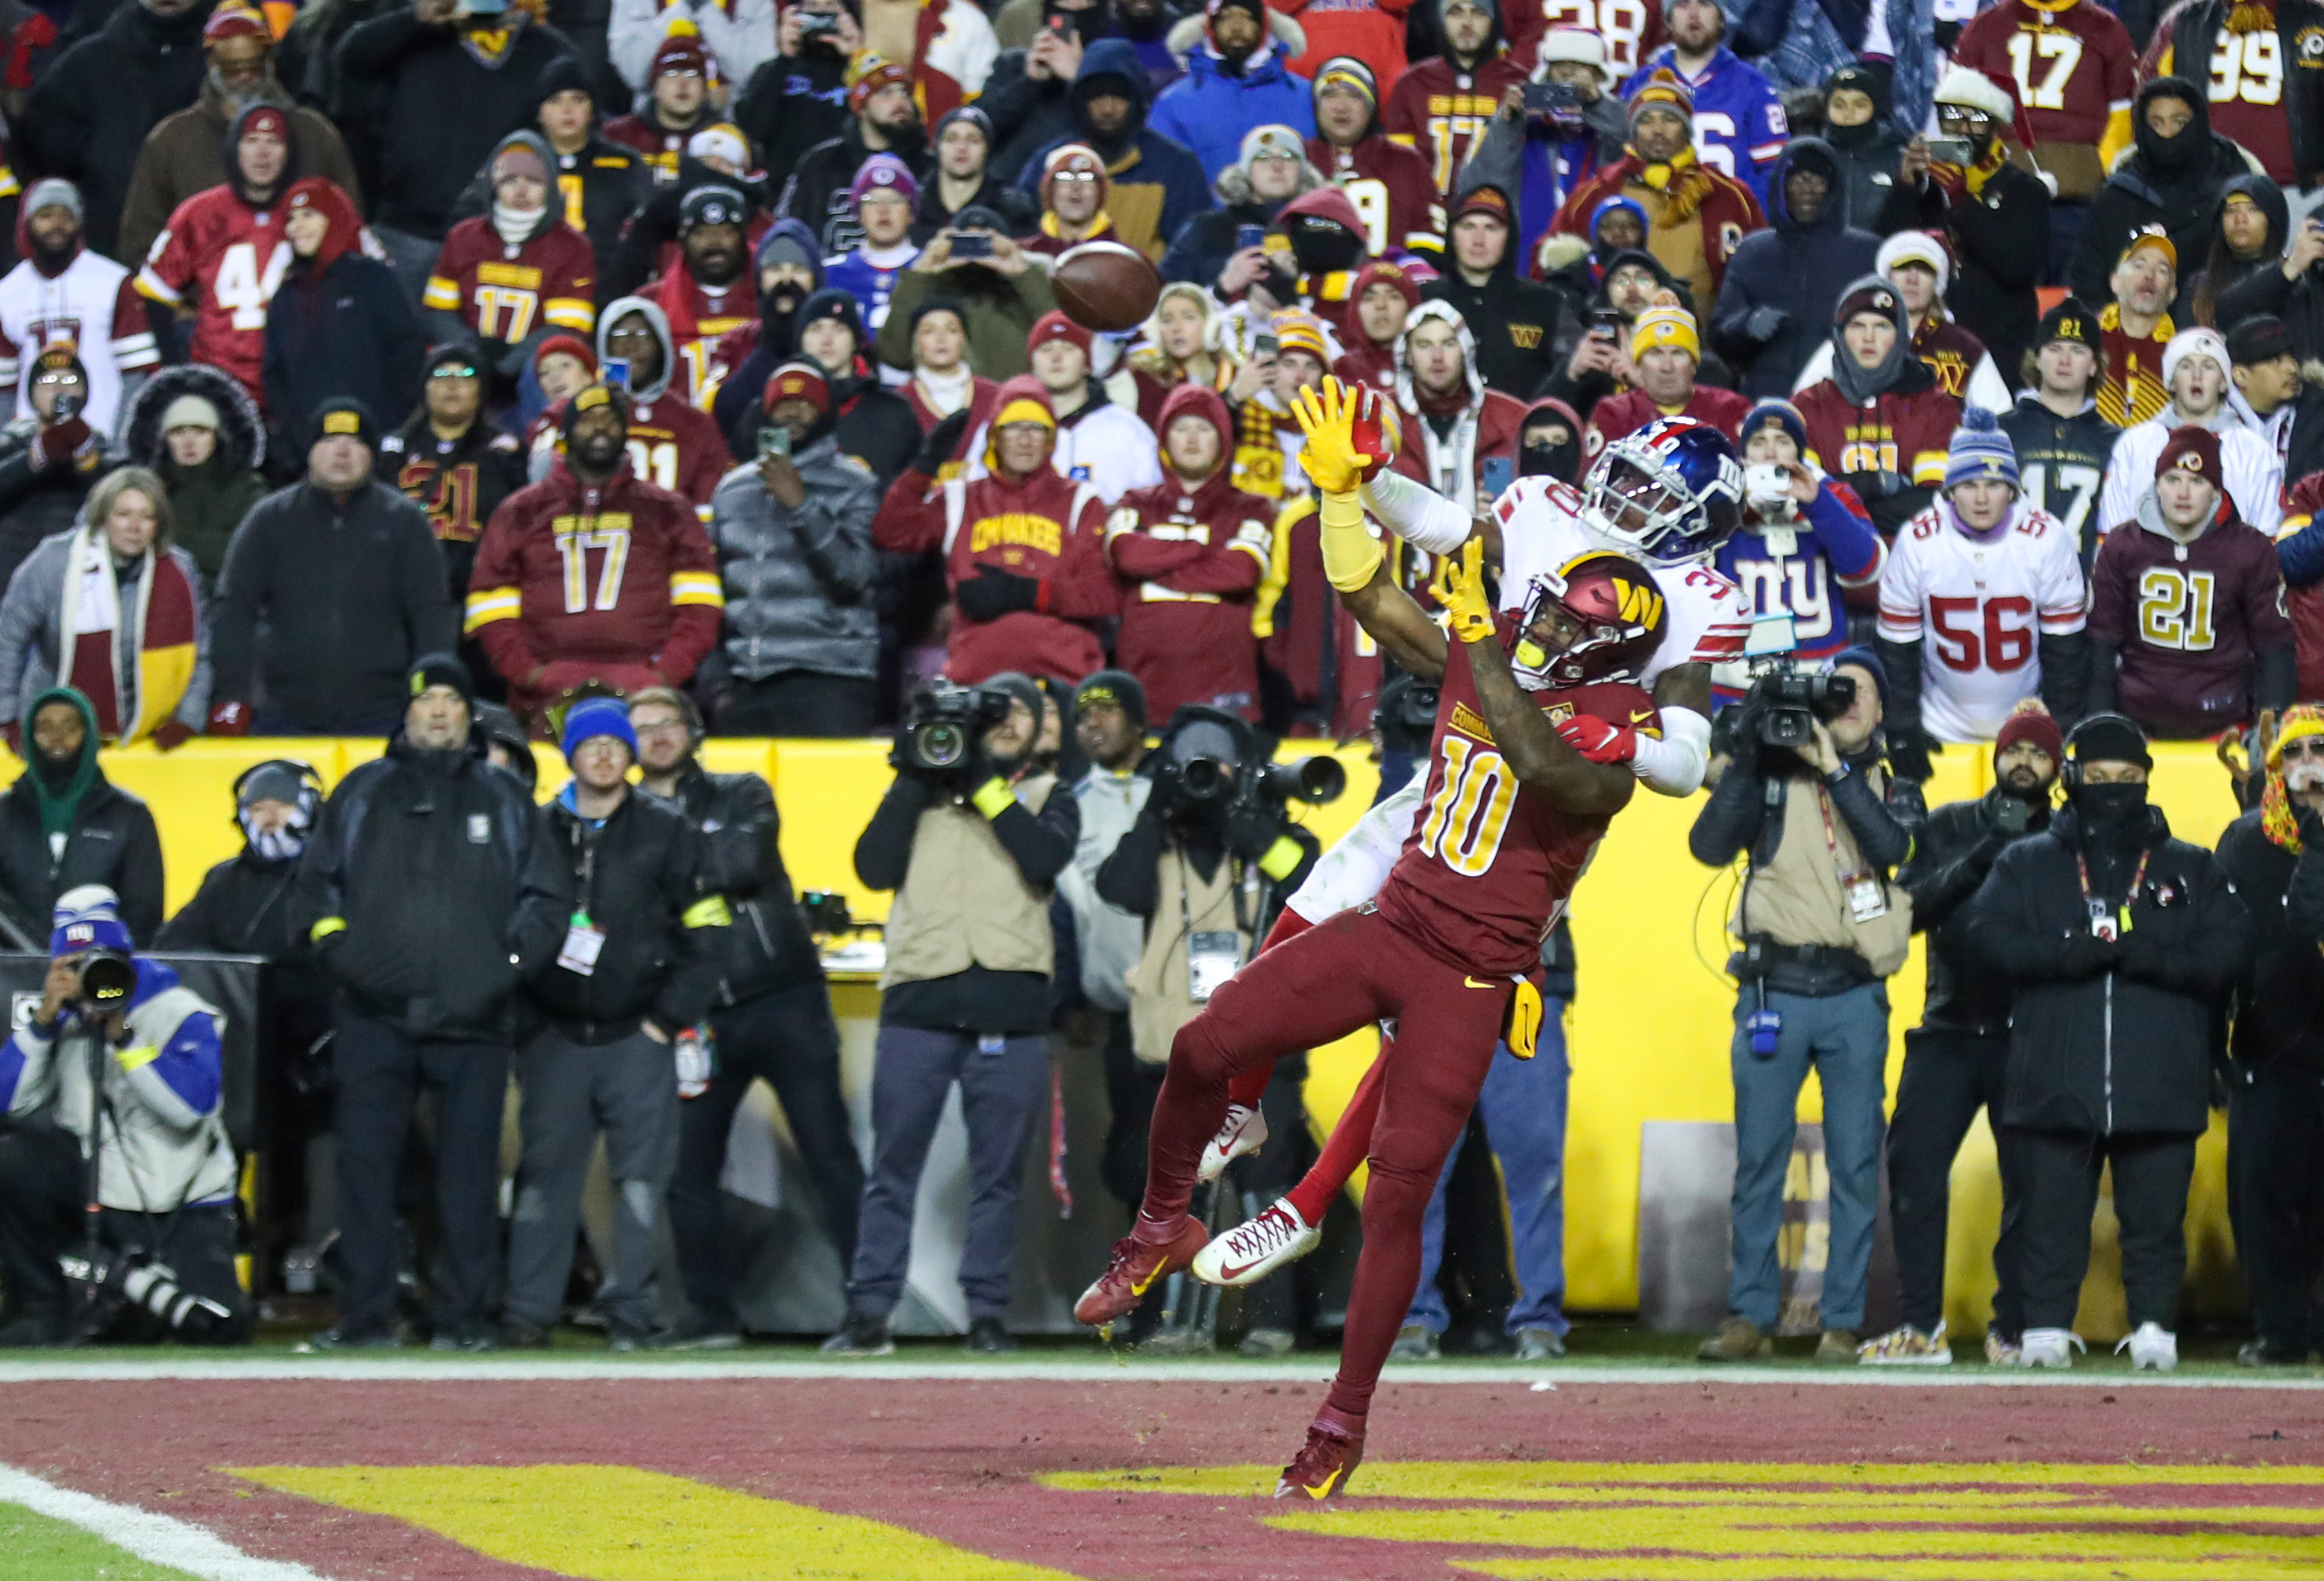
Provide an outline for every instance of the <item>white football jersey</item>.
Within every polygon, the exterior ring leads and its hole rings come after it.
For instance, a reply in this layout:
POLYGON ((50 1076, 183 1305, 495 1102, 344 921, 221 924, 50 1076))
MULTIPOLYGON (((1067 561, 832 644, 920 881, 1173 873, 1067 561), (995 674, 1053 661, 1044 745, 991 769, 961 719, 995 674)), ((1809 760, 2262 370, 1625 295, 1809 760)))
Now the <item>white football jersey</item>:
MULTIPOLYGON (((1517 478, 1500 496, 1492 508, 1504 542, 1499 602, 1504 609, 1521 610, 1529 600, 1536 580, 1587 554, 1624 551, 1610 548, 1589 530, 1581 517, 1582 497, 1572 487, 1544 476, 1517 478)), ((1665 670, 1692 662, 1714 664, 1742 658, 1752 618, 1738 587, 1707 562, 1665 568, 1626 555, 1651 573, 1666 603, 1665 636, 1637 683, 1649 691, 1665 670)))
POLYGON ((1989 743, 2016 702, 2038 693, 2041 677, 2038 636, 2070 634, 2085 629, 2087 596, 2076 536, 2049 513, 2014 504, 2008 525, 1990 541, 1981 543, 1956 527, 1941 501, 1912 518, 1898 533, 1880 584, 1878 633, 1889 642, 1923 643, 1923 722, 1929 734, 1946 743, 1989 743))

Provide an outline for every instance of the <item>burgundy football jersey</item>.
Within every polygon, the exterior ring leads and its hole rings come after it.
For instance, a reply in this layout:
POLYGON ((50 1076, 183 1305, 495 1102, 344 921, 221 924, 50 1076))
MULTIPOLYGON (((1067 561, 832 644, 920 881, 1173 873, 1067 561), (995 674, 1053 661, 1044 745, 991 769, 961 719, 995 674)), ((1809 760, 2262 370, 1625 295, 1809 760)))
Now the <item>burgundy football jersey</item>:
POLYGON ((2096 642, 2120 647, 2117 697, 2122 710, 2160 737, 2198 739, 2249 721, 2253 715, 2252 676, 2255 652, 2293 642, 2274 544, 2255 528, 2231 518, 2184 546, 2135 522, 2114 524, 2102 541, 2090 574, 2092 603, 2087 627, 2096 642))
MULTIPOLYGON (((1375 901, 1381 914, 1448 963, 1495 976, 1531 972, 1538 964, 1541 941, 1561 915, 1611 816, 1583 816, 1557 809, 1538 790, 1523 785, 1499 752, 1478 702, 1465 643, 1452 642, 1443 680, 1422 813, 1375 901)), ((1651 696, 1632 684, 1601 683, 1528 694, 1554 722, 1582 712, 1634 728, 1653 728, 1658 714, 1651 696)))
POLYGON ((1365 227, 1365 252, 1376 258, 1410 251, 1440 252, 1445 227, 1444 209, 1426 160, 1416 151, 1379 134, 1364 138, 1351 150, 1336 150, 1320 135, 1306 142, 1308 161, 1344 191, 1365 227))
POLYGON ((1628 81, 1646 58, 1667 41, 1662 0, 1513 0, 1502 9, 1505 32, 1512 46, 1513 58, 1530 70, 1536 60, 1540 42, 1550 27, 1574 26, 1599 33, 1605 41, 1609 63, 1617 82, 1628 81))
POLYGON ((1433 59, 1415 63, 1397 79, 1382 115, 1382 127, 1392 141, 1416 149, 1428 162, 1439 197, 1450 194, 1475 139, 1481 136, 1498 111, 1508 88, 1525 83, 1526 72, 1513 59, 1504 56, 1480 62, 1474 73, 1459 72, 1447 60, 1433 59))
POLYGON ((263 365, 268 306, 291 261, 292 249, 281 227, 280 206, 254 208, 240 199, 230 185, 219 185, 189 198, 176 208, 134 280, 140 294, 175 309, 191 304, 196 315, 189 349, 189 360, 220 367, 235 377, 263 406, 263 365))
POLYGON ((2128 110, 2137 87, 2135 50, 2120 18, 2096 0, 2075 0, 2062 6, 2030 4, 2027 0, 2003 0, 1968 23, 1955 46, 1954 60, 2015 84, 2036 143, 2098 144, 2115 109, 2128 110))

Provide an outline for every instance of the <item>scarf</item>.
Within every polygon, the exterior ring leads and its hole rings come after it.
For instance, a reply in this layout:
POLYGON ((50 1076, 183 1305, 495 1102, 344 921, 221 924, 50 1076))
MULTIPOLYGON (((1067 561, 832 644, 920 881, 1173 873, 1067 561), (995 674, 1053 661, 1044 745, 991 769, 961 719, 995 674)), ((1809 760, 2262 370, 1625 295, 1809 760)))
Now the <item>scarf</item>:
POLYGON ((192 678, 196 662, 196 601, 190 584, 172 557, 149 548, 137 563, 134 585, 134 607, 124 609, 112 551, 100 528, 75 534, 64 578, 59 618, 57 685, 74 688, 88 697, 101 737, 125 744, 143 739, 178 707, 192 678))
POLYGON ((1100 209, 1092 218, 1086 227, 1071 235, 1052 210, 1042 214, 1038 228, 1042 236, 1076 245, 1088 241, 1107 237, 1113 231, 1113 221, 1103 209, 1100 209))
POLYGON ((1983 187, 2008 161, 2008 152, 2003 139, 1995 137, 1985 155, 1977 159, 1964 169, 1964 183, 1970 197, 1980 198, 1983 187))
POLYGON ((1234 487, 1266 498, 1279 499, 1286 495, 1285 450, 1277 434, 1286 417, 1271 404, 1271 392, 1241 403, 1235 411, 1236 439, 1230 475, 1234 487))
POLYGON ((521 247, 540 227, 548 210, 546 207, 531 209, 521 209, 495 201, 491 208, 491 222, 493 229, 508 247, 521 247))
POLYGON ((967 408, 973 393, 973 374, 964 361, 952 374, 936 374, 924 370, 916 371, 912 379, 919 390, 924 402, 929 409, 944 416, 951 415, 967 408))
POLYGON ((1684 149, 1666 163, 1649 163, 1631 146, 1626 145, 1626 154, 1639 164, 1636 180, 1651 190, 1662 193, 1665 199, 1663 215, 1655 222, 1655 228, 1671 229, 1693 217, 1712 190, 1711 180, 1700 164, 1692 147, 1684 149))
POLYGON ((2282 772, 2280 749, 2288 740, 2324 735, 2324 707, 2303 703, 2283 711, 2278 734, 2268 753, 2261 802, 2263 832, 2273 844, 2296 855, 2302 852, 2302 842, 2298 828, 2297 810, 2291 800, 2282 772))
POLYGON ((272 863, 286 862, 297 858, 304 849, 312 823, 312 809, 304 795, 280 828, 269 830, 256 829, 252 814, 247 809, 238 812, 237 818, 249 848, 263 860, 272 863))

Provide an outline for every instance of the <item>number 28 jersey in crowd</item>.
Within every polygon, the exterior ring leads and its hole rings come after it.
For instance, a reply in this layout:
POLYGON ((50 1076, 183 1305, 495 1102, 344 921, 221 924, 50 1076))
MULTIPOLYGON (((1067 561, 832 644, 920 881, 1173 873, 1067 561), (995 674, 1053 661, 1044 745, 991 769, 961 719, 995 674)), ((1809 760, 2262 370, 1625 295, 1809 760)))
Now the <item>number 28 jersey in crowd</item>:
POLYGON ((2018 503, 1991 532, 1972 534, 1956 523, 1950 503, 1940 502, 1915 515, 1899 531, 1880 583, 1878 635, 1893 643, 1923 643, 1923 718, 1927 729, 1941 742, 1991 742, 2016 702, 2039 691, 2039 636, 2067 635, 2085 629, 2086 590, 2077 538, 2052 516, 2018 503))
MULTIPOLYGON (((1421 809, 1409 838, 1374 901, 1380 914, 1446 963, 1499 977, 1530 973, 1538 964, 1541 940, 1556 923, 1612 815, 1582 815, 1558 809, 1538 790, 1522 785, 1500 753, 1478 701, 1467 643, 1450 643, 1421 809)), ((1554 722, 1582 713, 1651 733, 1657 712, 1650 695, 1627 683, 1599 683, 1526 694, 1554 722)))

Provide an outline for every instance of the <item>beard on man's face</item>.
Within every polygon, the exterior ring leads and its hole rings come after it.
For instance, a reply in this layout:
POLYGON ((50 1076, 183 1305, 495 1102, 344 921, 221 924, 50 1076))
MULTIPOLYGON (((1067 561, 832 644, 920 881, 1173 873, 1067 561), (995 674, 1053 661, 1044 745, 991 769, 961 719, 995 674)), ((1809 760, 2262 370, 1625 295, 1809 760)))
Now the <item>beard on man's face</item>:
POLYGON ((2020 763, 2005 770, 1999 777, 2000 787, 2007 793, 2022 800, 2046 800, 2049 787, 2044 777, 2039 770, 2031 765, 2020 763))

